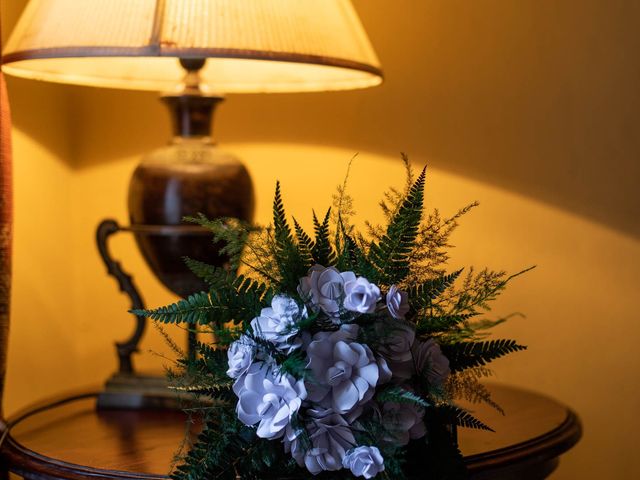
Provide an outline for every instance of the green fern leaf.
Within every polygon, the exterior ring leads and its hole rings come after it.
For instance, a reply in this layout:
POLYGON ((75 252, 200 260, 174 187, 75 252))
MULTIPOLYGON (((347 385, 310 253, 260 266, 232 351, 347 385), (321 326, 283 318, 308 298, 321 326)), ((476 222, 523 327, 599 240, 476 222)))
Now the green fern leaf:
POLYGON ((183 257, 183 260, 189 269, 199 278, 212 288, 219 287, 228 283, 229 273, 225 270, 191 258, 189 257, 183 257))
POLYGON ((339 224, 342 250, 338 256, 336 263, 337 268, 341 271, 353 271, 358 275, 362 276, 368 279, 373 279, 377 277, 377 270, 369 261, 365 253, 355 240, 346 230, 343 224, 339 224))
POLYGON ((471 413, 463 409, 453 405, 443 405, 436 408, 444 418, 448 418, 451 422, 458 426, 489 431, 493 432, 494 430, 478 419, 474 417, 471 413))
POLYGON ((414 183, 397 212, 391 220, 384 235, 377 244, 372 242, 369 253, 369 259, 376 268, 378 272, 377 278, 372 280, 382 284, 387 285, 400 283, 410 272, 410 255, 415 245, 422 216, 426 170, 426 166, 414 183))
POLYGON ((237 271, 241 263, 241 257, 251 234, 258 232, 261 228, 247 222, 234 218, 221 217, 211 220, 201 213, 194 217, 184 217, 185 221, 197 224, 213 233, 212 241, 214 249, 218 250, 219 255, 227 257, 232 270, 237 271))
POLYGON ((527 347, 517 344, 515 340, 500 339, 495 340, 474 342, 464 342, 441 346, 443 354, 449 359, 450 367, 453 372, 461 371, 466 369, 485 365, 493 360, 513 352, 524 350, 527 347))
POLYGON ((418 395, 414 393, 397 386, 394 386, 386 388, 376 395, 376 401, 380 403, 388 402, 405 404, 408 403, 425 408, 430 406, 430 403, 418 395))
POLYGON ((462 272, 464 269, 460 269, 451 273, 432 279, 414 287, 409 290, 409 296, 412 307, 416 310, 418 310, 431 307, 433 301, 439 297, 446 289, 452 285, 462 272))
POLYGON ((298 243, 298 248, 301 257, 305 263, 305 265, 307 268, 312 266, 314 262, 313 256, 313 252, 315 244, 309 235, 304 231, 294 217, 293 221, 296 234, 296 238, 298 243))
POLYGON ((275 237, 277 242, 281 244, 290 243, 292 242, 292 236, 290 228, 287 221, 281 193, 280 183, 279 180, 276 184, 276 188, 273 206, 273 218, 275 237))
POLYGON ((155 309, 143 310, 133 309, 129 312, 139 316, 145 316, 162 323, 174 323, 205 324, 210 323, 213 319, 212 314, 215 312, 216 308, 211 302, 208 294, 201 292, 190 296, 173 304, 155 309))
POLYGON ((313 218, 315 234, 315 244, 312 250, 313 256, 315 263, 322 265, 326 267, 335 265, 336 259, 336 255, 331 243, 329 226, 331 209, 329 208, 324 218, 322 223, 320 223, 314 211, 313 218))
POLYGON ((190 296, 173 304, 155 309, 139 310, 131 310, 132 314, 145 316, 162 323, 184 323, 196 325, 208 325, 215 326, 230 322, 241 323, 246 326, 259 312, 263 308, 269 304, 273 295, 273 290, 266 285, 242 276, 233 277, 229 274, 223 283, 221 275, 219 284, 208 293, 201 292, 190 296))
POLYGON ((283 292, 295 292, 300 278, 307 274, 308 267, 303 256, 300 252, 291 232, 291 229, 287 221, 280 189, 279 181, 276 186, 276 190, 273 207, 273 215, 275 247, 273 252, 274 258, 274 262, 277 267, 279 274, 279 290, 283 292))

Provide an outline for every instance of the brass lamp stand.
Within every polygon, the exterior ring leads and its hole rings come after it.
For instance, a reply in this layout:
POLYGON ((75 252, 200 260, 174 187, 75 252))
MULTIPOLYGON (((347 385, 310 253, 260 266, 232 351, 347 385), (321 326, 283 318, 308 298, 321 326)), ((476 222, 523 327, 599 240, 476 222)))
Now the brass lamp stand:
MULTIPOLYGON (((130 296, 132 309, 145 309, 143 299, 132 278, 110 254, 107 241, 113 234, 124 231, 132 233, 146 262, 156 276, 167 288, 180 297, 185 297, 208 287, 185 266, 183 258, 187 256, 222 268, 228 260, 217 252, 220 246, 213 245, 210 232, 200 227, 184 223, 184 217, 203 213, 209 218, 232 217, 251 222, 253 216, 254 198, 252 183, 246 168, 236 157, 219 150, 210 139, 213 109, 223 98, 205 95, 200 91, 198 71, 205 65, 205 59, 191 59, 180 61, 186 71, 183 90, 177 94, 163 96, 162 100, 167 104, 173 116, 174 138, 170 144, 147 155, 135 170, 130 183, 128 201, 131 226, 123 227, 113 220, 104 220, 99 226, 97 232, 98 249, 110 275, 115 277, 121 290, 130 296)), ((104 408, 137 408, 174 405, 176 398, 175 393, 167 390, 164 378, 140 375, 135 372, 132 358, 145 331, 147 318, 135 316, 135 331, 128 340, 116 344, 119 365, 118 372, 109 379, 105 390, 99 397, 98 406, 104 408)), ((195 341, 195 333, 188 332, 188 347, 195 341)))

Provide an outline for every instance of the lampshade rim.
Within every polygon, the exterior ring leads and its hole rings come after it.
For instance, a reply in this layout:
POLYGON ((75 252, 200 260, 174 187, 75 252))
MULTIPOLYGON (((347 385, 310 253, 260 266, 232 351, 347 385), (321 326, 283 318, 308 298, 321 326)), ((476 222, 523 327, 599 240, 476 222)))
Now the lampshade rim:
POLYGON ((116 47, 94 46, 92 47, 53 47, 15 51, 3 54, 1 64, 4 65, 21 61, 66 58, 112 57, 193 58, 217 58, 255 60, 276 61, 329 66, 361 71, 384 78, 382 69, 374 65, 341 58, 299 53, 225 48, 175 48, 165 47, 160 50, 155 46, 132 47, 116 47))

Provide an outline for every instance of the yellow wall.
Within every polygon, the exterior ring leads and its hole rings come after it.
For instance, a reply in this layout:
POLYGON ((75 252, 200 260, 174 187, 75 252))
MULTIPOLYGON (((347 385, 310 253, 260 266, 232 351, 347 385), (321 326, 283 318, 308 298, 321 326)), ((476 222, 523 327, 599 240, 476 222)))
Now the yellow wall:
MULTIPOLYGON (((10 355, 11 370, 9 384, 11 392, 7 397, 10 412, 33 396, 48 394, 61 386, 60 365, 71 365, 70 376, 75 374, 78 338, 75 330, 71 325, 76 322, 70 312, 73 304, 71 278, 72 264, 69 250, 71 219, 68 213, 72 208, 73 201, 68 187, 73 174, 70 165, 71 139, 68 134, 69 106, 68 90, 63 87, 14 79, 9 79, 11 104, 15 105, 13 138, 15 189, 15 220, 13 298, 14 319, 11 330, 10 355), (57 345, 54 355, 53 345, 57 345)), ((3 39, 20 10, 21 2, 3 2, 1 6, 3 39)))
MULTIPOLYGON (((329 204, 333 187, 342 180, 348 160, 358 151, 351 184, 360 217, 378 218, 376 193, 390 182, 403 181, 397 151, 407 151, 416 165, 430 164, 428 201, 447 215, 473 199, 482 203, 455 235, 452 268, 464 264, 514 270, 533 263, 540 267, 512 285, 496 306, 496 312, 522 311, 528 315, 501 328, 498 334, 518 338, 531 349, 495 364, 499 380, 536 389, 565 401, 576 409, 585 423, 585 439, 565 457, 554 479, 640 477, 631 439, 640 427, 639 357, 635 348, 640 331, 636 302, 640 277, 640 201, 635 184, 640 177, 640 110, 639 3, 631 0, 483 0, 356 0, 356 6, 385 67, 387 81, 382 87, 364 91, 321 94, 230 97, 217 116, 216 134, 225 147, 244 158, 253 175, 258 196, 257 221, 267 222, 274 181, 280 178, 291 212, 300 218, 329 204)), ((101 382, 115 367, 111 344, 130 330, 126 301, 105 274, 92 242, 98 220, 110 216, 126 223, 125 197, 128 179, 140 155, 164 143, 169 135, 168 119, 153 94, 54 86, 12 79, 9 85, 15 120, 16 228, 14 305, 7 402, 10 411, 39 396, 71 386, 101 382)), ((141 282, 149 304, 157 305, 173 300, 145 268, 131 239, 123 236, 114 241, 114 250, 141 282)), ((23 0, 0 0, 7 17, 2 20, 6 32, 23 0)), ((158 368, 163 360, 146 352, 138 363, 148 369, 158 368)), ((162 343, 153 331, 142 349, 164 352, 162 343)))

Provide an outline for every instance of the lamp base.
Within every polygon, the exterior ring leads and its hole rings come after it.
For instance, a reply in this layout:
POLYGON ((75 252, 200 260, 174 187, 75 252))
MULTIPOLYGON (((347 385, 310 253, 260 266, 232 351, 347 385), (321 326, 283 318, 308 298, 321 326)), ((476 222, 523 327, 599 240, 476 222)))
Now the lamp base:
POLYGON ((145 409, 152 408, 181 410, 193 404, 193 400, 181 393, 169 388, 166 378, 158 376, 135 374, 116 373, 107 381, 104 391, 99 394, 97 404, 97 409, 145 409))

